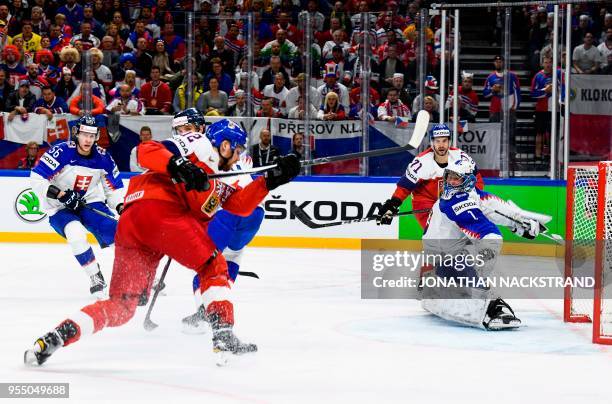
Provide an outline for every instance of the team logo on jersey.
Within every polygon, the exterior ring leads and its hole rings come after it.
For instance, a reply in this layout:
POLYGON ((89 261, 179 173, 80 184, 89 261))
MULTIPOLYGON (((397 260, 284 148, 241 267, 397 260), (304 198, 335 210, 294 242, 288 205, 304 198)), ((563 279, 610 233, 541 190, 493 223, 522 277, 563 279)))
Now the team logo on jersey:
POLYGON ((214 192, 209 195, 209 196, 207 200, 202 204, 201 208, 202 212, 210 216, 214 213, 220 204, 220 200, 218 195, 214 192))
POLYGON ((92 181, 93 177, 94 176, 89 176, 77 175, 73 186, 73 190, 87 192, 88 188, 92 181))
POLYGON ((477 208, 477 206, 476 202, 469 200, 457 204, 452 207, 453 210, 456 215, 458 215, 465 211, 477 208))
POLYGON ((41 204, 38 197, 31 188, 27 188, 19 193, 14 203, 15 211, 18 217, 23 220, 30 223, 38 222, 45 218, 47 214, 41 211, 41 204))
POLYGON ((40 160, 52 169, 55 170, 59 166, 59 162, 48 154, 46 153, 42 155, 40 160))

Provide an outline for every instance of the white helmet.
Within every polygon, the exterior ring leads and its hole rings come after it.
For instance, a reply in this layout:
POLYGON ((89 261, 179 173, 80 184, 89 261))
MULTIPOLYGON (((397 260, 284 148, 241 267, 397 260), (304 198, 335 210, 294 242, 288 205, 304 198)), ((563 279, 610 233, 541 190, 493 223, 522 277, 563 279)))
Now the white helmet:
POLYGON ((475 168, 475 163, 468 157, 463 154, 459 160, 451 161, 449 160, 448 164, 444 171, 443 177, 444 181, 443 186, 443 192, 442 197, 445 199, 449 199, 454 195, 461 192, 465 192, 467 193, 474 189, 476 182, 476 178, 474 174, 475 168), (458 185, 451 185, 448 181, 450 176, 459 177, 463 181, 458 185))

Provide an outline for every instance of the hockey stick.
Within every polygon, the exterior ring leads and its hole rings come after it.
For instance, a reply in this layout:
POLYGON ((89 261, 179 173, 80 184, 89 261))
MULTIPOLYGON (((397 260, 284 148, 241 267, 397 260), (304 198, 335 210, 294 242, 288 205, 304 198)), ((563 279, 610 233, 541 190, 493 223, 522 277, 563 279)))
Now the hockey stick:
MULTIPOLYGON (((95 208, 89 206, 85 204, 80 205, 84 208, 89 210, 99 215, 112 220, 117 221, 119 220, 113 216, 106 213, 95 208)), ((46 195, 48 198, 57 200, 58 196, 61 191, 59 188, 53 185, 50 185, 47 191, 46 195)))
MULTIPOLYGON (((539 235, 543 236, 551 240, 560 245, 564 245, 565 243, 563 237, 557 234, 552 233, 548 233, 548 230, 543 224, 539 223, 540 227, 540 231, 539 235)), ((513 221, 518 224, 522 224, 522 222, 510 216, 496 210, 494 210, 495 213, 508 219, 513 221)))
MULTIPOLYGON (((370 216, 358 219, 352 219, 346 220, 327 223, 315 223, 308 215, 303 209, 296 205, 291 206, 291 213, 295 215, 300 221, 308 227, 312 229, 317 229, 327 227, 336 226, 353 223, 367 222, 369 221, 376 220, 377 216, 370 216)), ((420 213, 426 213, 430 211, 430 209, 419 209, 399 213, 392 216, 403 216, 420 213)))
MULTIPOLYGON (((415 149, 419 147, 426 134, 429 123, 429 113, 423 110, 418 113, 414 129, 410 140, 407 145, 394 147, 372 150, 318 158, 301 161, 301 166, 303 167, 323 164, 360 158, 381 156, 415 149)), ((254 174, 264 172, 277 167, 276 164, 238 171, 210 174, 208 177, 212 179, 217 178, 222 178, 247 174, 254 174)))
POLYGON ((164 280, 169 268, 169 267, 172 260, 169 256, 154 292, 151 302, 147 311, 143 325, 146 331, 152 331, 159 326, 151 320, 151 313, 160 292, 163 288, 161 285, 164 285, 164 280))
POLYGON ((257 273, 248 271, 240 271, 239 270, 238 275, 244 276, 251 277, 258 279, 260 279, 257 273))

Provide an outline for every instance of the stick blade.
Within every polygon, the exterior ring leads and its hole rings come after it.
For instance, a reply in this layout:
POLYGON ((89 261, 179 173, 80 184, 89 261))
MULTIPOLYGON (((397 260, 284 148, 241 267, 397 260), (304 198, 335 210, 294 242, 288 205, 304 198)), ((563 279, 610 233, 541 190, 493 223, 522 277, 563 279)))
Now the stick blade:
POLYGON ((158 325, 153 322, 149 319, 148 318, 144 320, 143 326, 146 331, 152 331, 158 327, 158 325))
POLYGON ((414 149, 418 148, 422 142, 427 132, 428 127, 430 119, 429 112, 422 110, 418 112, 414 129, 412 136, 409 143, 414 149))

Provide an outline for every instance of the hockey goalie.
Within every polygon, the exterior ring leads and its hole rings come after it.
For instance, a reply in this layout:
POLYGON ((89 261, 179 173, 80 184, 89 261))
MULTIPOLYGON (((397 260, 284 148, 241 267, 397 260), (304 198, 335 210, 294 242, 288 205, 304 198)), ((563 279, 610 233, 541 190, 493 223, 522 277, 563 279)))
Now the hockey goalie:
POLYGON ((476 180, 473 163, 467 159, 460 159, 455 161, 450 161, 444 172, 443 179, 443 192, 440 199, 433 206, 423 238, 423 248, 428 257, 442 256, 454 258, 450 260, 438 261, 434 270, 427 276, 439 279, 469 279, 473 281, 460 283, 461 287, 448 288, 441 282, 423 282, 422 297, 422 305, 425 310, 444 319, 487 330, 513 329, 521 326, 521 322, 509 305, 486 286, 487 282, 474 282, 492 276, 497 257, 500 252, 503 241, 498 225, 506 226, 519 236, 532 240, 541 232, 546 231, 545 224, 552 219, 548 216, 523 210, 510 201, 505 201, 494 195, 475 188, 476 180), (471 261, 479 264, 464 265, 469 261, 464 258, 470 255, 476 258, 471 261), (462 266, 447 263, 461 262, 462 266))

